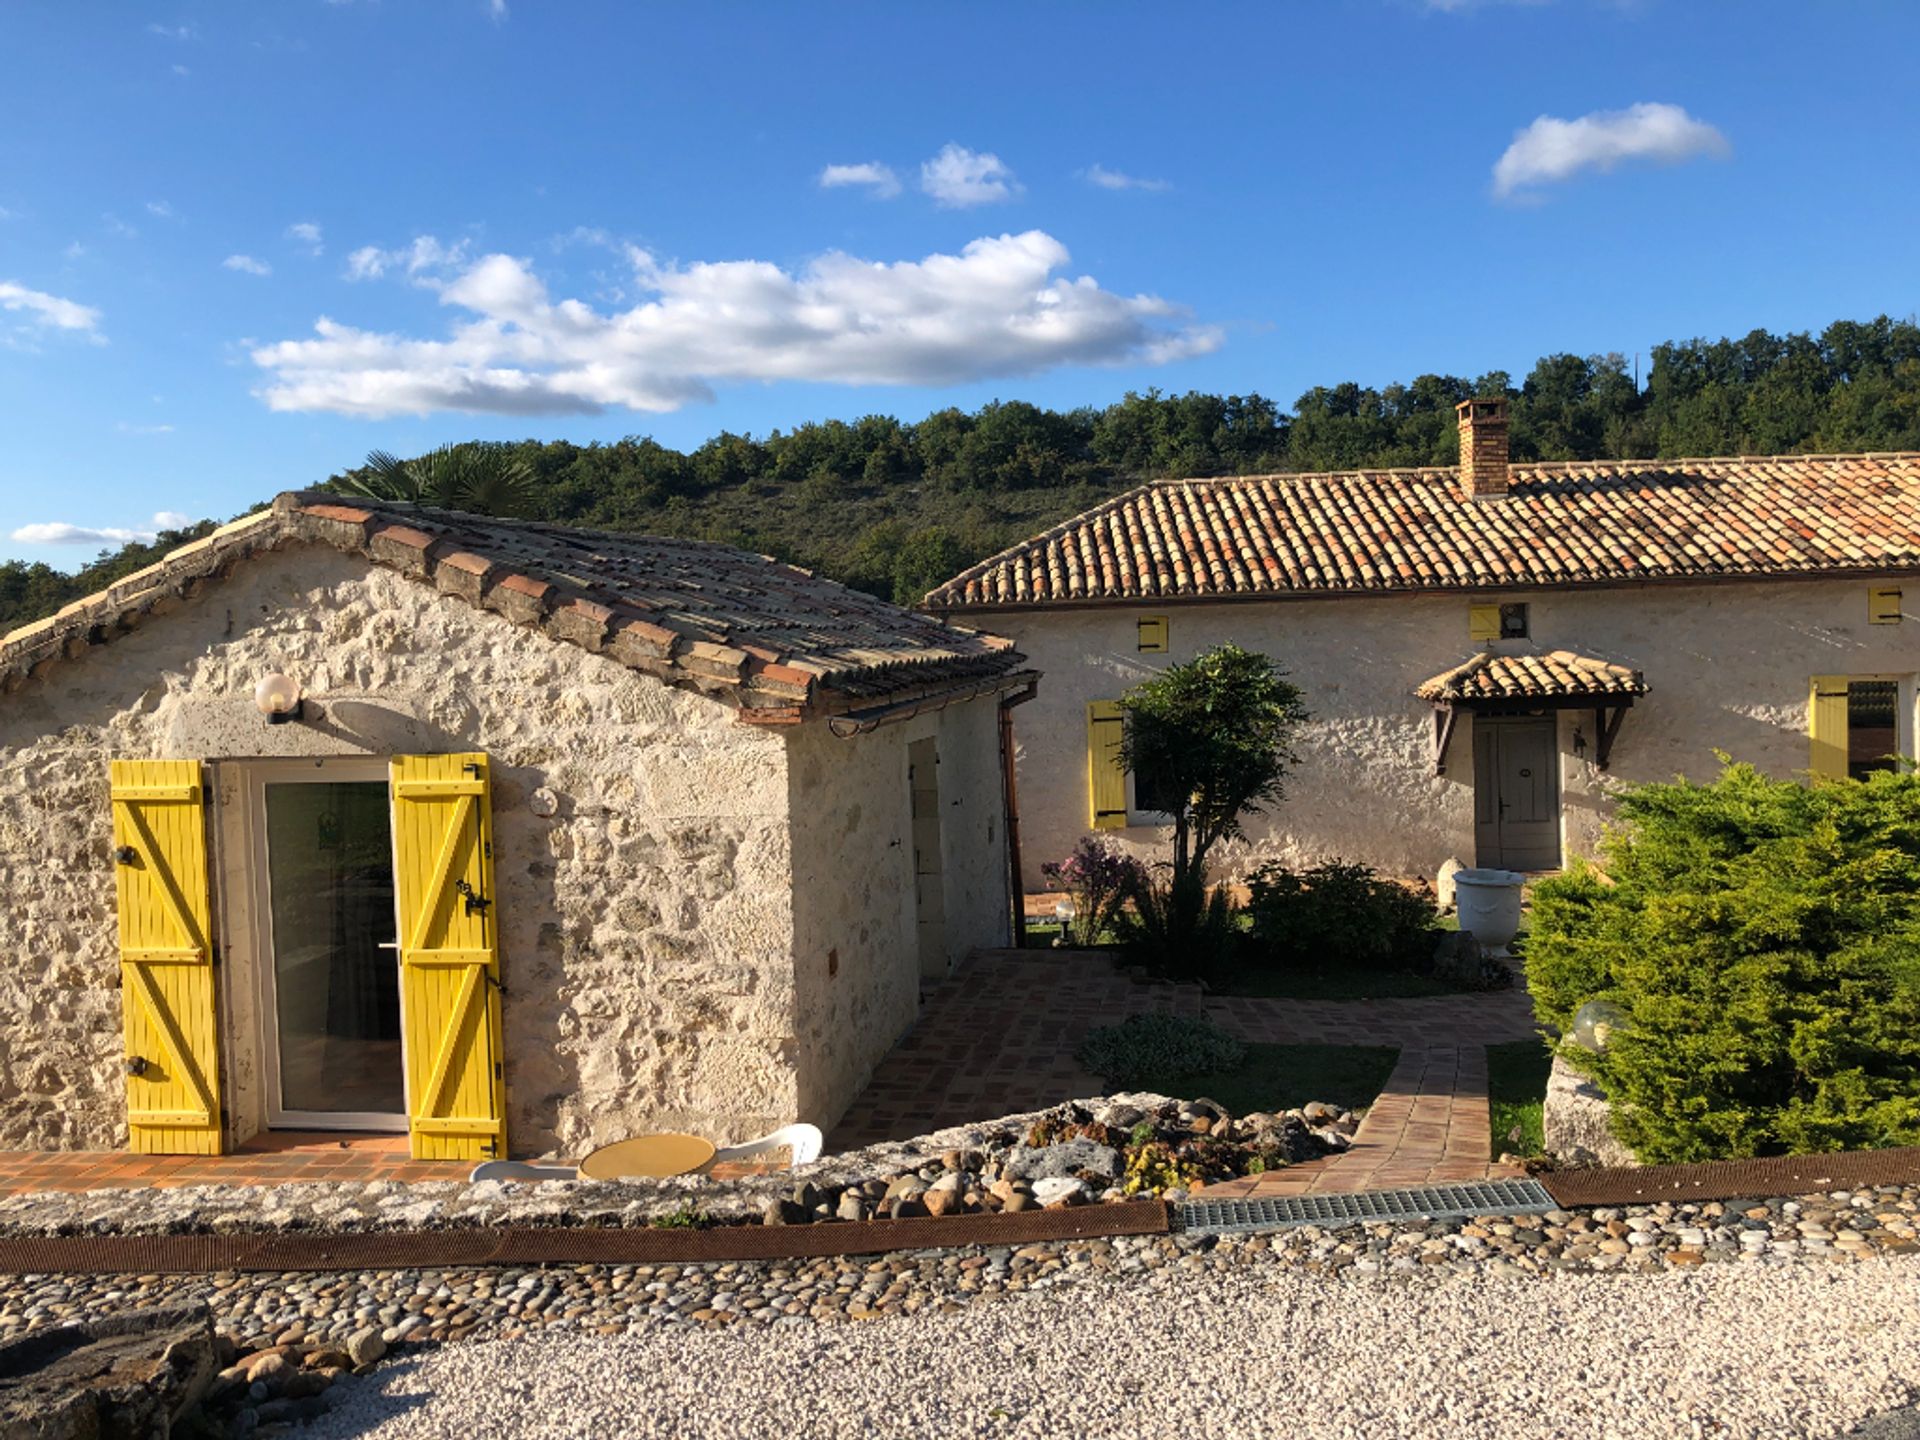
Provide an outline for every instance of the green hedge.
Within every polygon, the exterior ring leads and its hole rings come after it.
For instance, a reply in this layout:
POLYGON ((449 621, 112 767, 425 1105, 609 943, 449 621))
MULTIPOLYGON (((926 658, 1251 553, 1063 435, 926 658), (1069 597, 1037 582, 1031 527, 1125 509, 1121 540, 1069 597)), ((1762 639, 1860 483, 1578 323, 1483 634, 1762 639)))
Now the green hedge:
POLYGON ((1603 847, 1603 874, 1584 863, 1535 887, 1526 969, 1538 1016, 1551 1030, 1566 1031, 1579 1004, 1598 997, 1619 1002, 1632 1018, 1591 1067, 1616 1104, 1615 1129, 1649 1163, 1920 1144, 1920 777, 1902 772, 1808 786, 1764 778, 1747 765, 1728 765, 1714 784, 1674 783, 1643 786, 1622 797, 1619 824, 1603 847))

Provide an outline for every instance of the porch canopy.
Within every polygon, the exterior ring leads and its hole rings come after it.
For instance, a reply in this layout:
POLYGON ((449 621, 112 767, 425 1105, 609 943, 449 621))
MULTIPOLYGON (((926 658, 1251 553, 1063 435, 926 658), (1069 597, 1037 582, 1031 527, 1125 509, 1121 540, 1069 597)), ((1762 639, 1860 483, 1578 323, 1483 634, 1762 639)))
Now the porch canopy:
POLYGON ((1515 710, 1594 708, 1597 766, 1607 769, 1612 744, 1627 709, 1650 689, 1639 671, 1563 649, 1541 654, 1495 654, 1483 652, 1421 684, 1414 693, 1435 706, 1435 774, 1443 774, 1459 711, 1494 713, 1515 710))

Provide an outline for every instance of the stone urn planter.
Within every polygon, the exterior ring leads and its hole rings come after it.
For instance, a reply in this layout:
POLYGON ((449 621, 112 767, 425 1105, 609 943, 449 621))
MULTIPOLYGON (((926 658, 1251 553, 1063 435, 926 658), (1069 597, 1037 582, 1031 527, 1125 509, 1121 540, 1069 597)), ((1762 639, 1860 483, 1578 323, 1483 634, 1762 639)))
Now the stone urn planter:
POLYGON ((1459 929, 1470 933, 1492 954, 1503 957, 1508 954, 1507 947, 1518 932, 1524 876, 1514 871, 1475 868, 1458 870, 1454 880, 1459 929))

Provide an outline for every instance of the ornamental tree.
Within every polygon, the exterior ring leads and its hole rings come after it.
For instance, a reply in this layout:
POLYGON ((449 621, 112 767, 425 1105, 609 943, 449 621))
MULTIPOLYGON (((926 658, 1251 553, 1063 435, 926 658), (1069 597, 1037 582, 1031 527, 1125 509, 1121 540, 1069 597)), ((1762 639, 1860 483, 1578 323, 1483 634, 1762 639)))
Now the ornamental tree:
POLYGON ((1296 760, 1289 746, 1298 727, 1308 716, 1300 692, 1271 658, 1229 643, 1215 647, 1136 686, 1122 697, 1124 728, 1121 753, 1124 766, 1149 785, 1173 826, 1172 885, 1176 892, 1204 887, 1206 856, 1221 841, 1241 833, 1241 819, 1283 799, 1285 775, 1296 760))

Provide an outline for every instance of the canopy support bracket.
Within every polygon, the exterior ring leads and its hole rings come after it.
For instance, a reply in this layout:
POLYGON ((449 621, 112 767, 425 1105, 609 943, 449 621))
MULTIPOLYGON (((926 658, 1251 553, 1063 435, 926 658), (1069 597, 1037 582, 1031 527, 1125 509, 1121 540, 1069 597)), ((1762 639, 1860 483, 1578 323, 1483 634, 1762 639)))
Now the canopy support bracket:
POLYGON ((1453 703, 1443 703, 1435 706, 1434 717, 1435 774, 1442 776, 1446 773, 1447 757, 1457 723, 1458 709, 1453 703))

